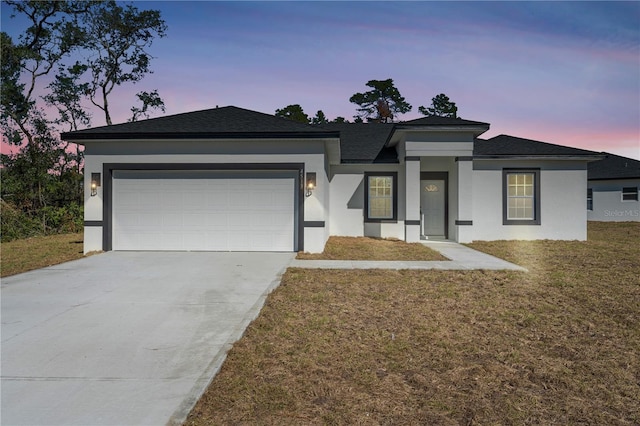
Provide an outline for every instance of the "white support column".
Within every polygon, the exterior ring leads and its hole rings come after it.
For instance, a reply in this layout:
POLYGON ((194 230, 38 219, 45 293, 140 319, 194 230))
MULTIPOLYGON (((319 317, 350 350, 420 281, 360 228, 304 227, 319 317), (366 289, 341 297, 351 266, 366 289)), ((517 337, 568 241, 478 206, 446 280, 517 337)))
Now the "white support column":
POLYGON ((405 186, 406 190, 405 197, 406 202, 405 217, 405 241, 410 242, 418 242, 420 239, 420 157, 405 157, 405 186))
POLYGON ((457 211, 455 224, 457 232, 456 241, 464 243, 473 241, 473 162, 471 157, 459 157, 456 159, 457 181, 458 185, 457 192, 458 211, 457 211))

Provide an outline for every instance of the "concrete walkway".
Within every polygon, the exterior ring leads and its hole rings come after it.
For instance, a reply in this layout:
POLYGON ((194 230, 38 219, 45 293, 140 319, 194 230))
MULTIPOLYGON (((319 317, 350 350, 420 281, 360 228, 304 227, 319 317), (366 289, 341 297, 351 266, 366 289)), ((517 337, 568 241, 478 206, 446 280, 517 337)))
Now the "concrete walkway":
POLYGON ((403 269, 426 270, 434 269, 439 270, 514 270, 528 272, 525 268, 454 242, 448 241, 421 241, 421 243, 445 256, 450 261, 365 261, 343 260, 306 260, 294 259, 289 266, 293 267, 317 269, 389 269, 398 270, 403 269))

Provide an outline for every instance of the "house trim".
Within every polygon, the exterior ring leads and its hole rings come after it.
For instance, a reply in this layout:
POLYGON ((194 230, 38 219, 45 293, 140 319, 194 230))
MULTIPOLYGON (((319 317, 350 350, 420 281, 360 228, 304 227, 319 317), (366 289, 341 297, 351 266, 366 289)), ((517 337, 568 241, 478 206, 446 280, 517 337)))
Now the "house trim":
POLYGON ((338 132, 147 132, 143 133, 129 132, 121 132, 83 133, 79 132, 77 133, 64 133, 60 136, 65 140, 67 140, 82 144, 80 141, 117 140, 141 140, 159 139, 163 140, 172 139, 316 139, 339 138, 338 132))
POLYGON ((522 160, 543 160, 566 161, 596 161, 601 160, 603 156, 586 155, 582 156, 576 155, 571 156, 569 155, 530 155, 507 154, 503 155, 474 155, 473 160, 488 160, 505 159, 509 160, 513 159, 522 160))
POLYGON ((103 163, 103 237, 102 241, 103 251, 111 251, 113 234, 112 230, 113 188, 113 172, 121 170, 143 170, 166 171, 192 171, 196 170, 217 171, 231 170, 254 171, 296 171, 296 175, 293 195, 298 202, 295 206, 297 215, 297 226, 294 232, 297 236, 294 246, 294 251, 304 251, 304 246, 304 163, 103 163))
POLYGON ((325 221, 305 221, 304 223, 304 227, 308 227, 323 228, 325 227, 325 221))
POLYGON ((99 227, 103 226, 103 221, 101 220, 85 220, 84 222, 84 226, 87 227, 99 227))

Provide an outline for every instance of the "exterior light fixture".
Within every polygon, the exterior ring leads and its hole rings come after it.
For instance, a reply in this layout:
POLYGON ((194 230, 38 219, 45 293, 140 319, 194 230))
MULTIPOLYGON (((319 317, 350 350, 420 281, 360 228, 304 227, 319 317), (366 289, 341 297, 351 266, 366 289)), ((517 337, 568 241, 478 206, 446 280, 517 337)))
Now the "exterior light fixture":
POLYGON ((306 186, 305 184, 306 192, 306 196, 308 197, 312 195, 312 191, 316 188, 316 173, 314 172, 310 172, 306 174, 306 186))
POLYGON ((93 196, 97 195, 97 188, 102 185, 101 184, 101 177, 100 173, 92 173, 91 176, 91 183, 90 185, 91 191, 90 195, 93 196))

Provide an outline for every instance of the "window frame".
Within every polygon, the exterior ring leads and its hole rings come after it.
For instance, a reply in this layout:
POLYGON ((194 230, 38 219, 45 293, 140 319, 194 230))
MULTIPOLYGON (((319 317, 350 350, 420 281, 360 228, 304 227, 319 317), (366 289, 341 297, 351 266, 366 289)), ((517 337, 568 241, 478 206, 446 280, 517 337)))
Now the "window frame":
POLYGON ((364 221, 370 223, 397 223, 398 201, 398 172, 364 172, 364 221), (371 177, 392 177, 392 183, 391 188, 392 192, 391 196, 392 206, 392 218, 386 218, 370 217, 369 212, 369 181, 371 177))
POLYGON ((621 202, 636 202, 639 200, 638 193, 638 188, 636 187, 623 187, 621 191, 621 202), (628 199, 625 199, 625 195, 631 195, 635 198, 628 199))
POLYGON ((541 170, 538 168, 524 168, 520 169, 516 168, 510 168, 502 170, 502 190, 503 194, 502 198, 503 206, 503 225, 541 225, 541 199, 540 178, 541 170), (533 174, 533 183, 534 187, 533 192, 533 207, 534 219, 508 219, 508 202, 509 198, 508 193, 508 177, 512 174, 526 174, 533 174))
POLYGON ((589 211, 593 211, 593 188, 587 188, 587 210, 589 211))

